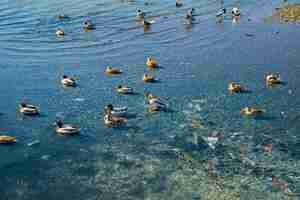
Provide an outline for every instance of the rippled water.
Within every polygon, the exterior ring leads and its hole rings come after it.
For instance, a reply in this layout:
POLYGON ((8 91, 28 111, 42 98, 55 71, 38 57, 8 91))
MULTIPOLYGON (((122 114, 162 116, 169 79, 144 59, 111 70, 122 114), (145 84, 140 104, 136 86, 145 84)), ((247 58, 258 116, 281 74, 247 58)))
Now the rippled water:
POLYGON ((18 143, 11 146, 0 146, 1 199, 92 199, 222 199, 219 195, 228 194, 224 199, 266 199, 297 199, 300 185, 299 138, 300 92, 298 88, 300 71, 298 51, 300 47, 299 36, 299 25, 264 22, 263 17, 271 15, 274 8, 281 5, 280 1, 263 0, 225 1, 225 7, 241 6, 242 16, 239 23, 234 23, 229 15, 222 23, 216 23, 215 14, 220 6, 219 1, 186 0, 183 7, 175 8, 174 1, 112 0, 63 0, 50 1, 42 0, 1 0, 0 34, 1 76, 0 80, 1 110, 0 123, 1 133, 18 136, 18 143), (103 107, 109 103, 128 106, 132 115, 127 126, 120 129, 108 129, 102 124, 103 107), (166 98, 171 111, 153 115, 147 114, 143 93, 147 91, 166 98), (82 130, 80 136, 68 137, 56 135, 52 124, 58 117, 67 122, 80 124, 82 130), (141 80, 143 73, 148 72, 144 62, 148 56, 155 56, 162 67, 153 73, 161 80, 157 83, 145 85, 141 80), (41 107, 42 113, 40 117, 22 117, 16 111, 16 105, 24 99, 41 107), (267 115, 260 119, 245 118, 240 116, 240 109, 248 105, 260 106, 267 110, 267 115), (272 89, 267 89, 264 83, 264 76, 270 72, 278 72, 287 83, 272 89), (149 31, 145 32, 143 27, 135 18, 135 13, 138 8, 144 9, 155 22, 149 31), (237 81, 246 85, 252 92, 247 94, 229 95, 226 86, 232 81, 237 81), (79 82, 79 88, 66 89, 59 85, 62 74, 74 75, 79 82), (128 96, 117 95, 114 88, 121 83, 133 87, 138 95, 128 96), (103 71, 107 65, 115 66, 125 71, 121 76, 107 77, 103 71), (196 8, 195 22, 191 27, 185 24, 184 15, 192 7, 196 8), (92 20, 97 29, 86 33, 81 26, 86 19, 92 20), (222 136, 216 144, 207 145, 208 137, 215 132, 222 136), (269 179, 273 176, 289 184, 287 189, 277 186, 269 179), (57 28, 63 28, 67 34, 62 38, 57 38, 55 32, 57 28), (263 147, 267 144, 273 144, 272 154, 265 153, 263 147), (68 15, 69 19, 61 21, 56 18, 61 13, 68 15))

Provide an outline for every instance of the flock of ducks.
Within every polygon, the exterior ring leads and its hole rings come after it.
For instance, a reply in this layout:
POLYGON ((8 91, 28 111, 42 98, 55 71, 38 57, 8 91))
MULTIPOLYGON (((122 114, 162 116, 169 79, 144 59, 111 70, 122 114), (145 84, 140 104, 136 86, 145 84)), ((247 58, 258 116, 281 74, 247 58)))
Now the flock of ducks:
MULTIPOLYGON (((108 128, 117 127, 123 125, 127 122, 126 116, 128 109, 126 106, 122 107, 114 107, 111 103, 104 107, 104 123, 108 128)), ((145 93, 145 97, 148 102, 148 111, 151 112, 166 111, 167 105, 160 98, 153 95, 149 93, 145 93)), ((70 124, 64 124, 61 120, 57 120, 54 124, 56 128, 55 129, 56 132, 63 135, 72 135, 80 133, 80 127, 76 125, 70 124)), ((26 116, 36 116, 40 114, 40 108, 37 106, 23 102, 18 105, 18 109, 20 113, 26 116)), ((63 87, 75 87, 78 85, 76 79, 63 74, 60 81, 63 87)), ((134 94, 133 88, 123 85, 119 85, 115 88, 117 93, 127 95, 134 94)), ((16 137, 5 135, 0 135, 0 144, 9 144, 14 143, 17 141, 16 137)), ((122 70, 108 66, 105 70, 105 73, 110 76, 122 74, 122 70)), ((159 67, 157 60, 152 57, 148 57, 146 63, 146 65, 151 69, 155 69, 159 67)), ((145 83, 152 82, 155 80, 153 76, 146 74, 143 75, 143 80, 145 83)))
MULTIPOLYGON (((148 30, 153 23, 155 22, 154 20, 150 21, 147 21, 146 18, 146 13, 144 12, 140 9, 138 9, 136 15, 137 19, 144 25, 145 30, 148 30)), ((194 20, 195 13, 195 9, 193 8, 192 8, 188 10, 186 15, 185 16, 186 21, 187 19, 187 24, 192 24, 194 20)), ((217 13, 216 16, 219 20, 220 22, 220 19, 224 18, 227 12, 226 8, 223 7, 223 1, 220 2, 222 2, 222 6, 221 7, 217 13)), ((91 20, 86 20, 83 24, 83 28, 85 31, 89 31, 94 29, 95 28, 91 20)), ((233 7, 231 13, 234 18, 234 19, 240 17, 241 13, 239 8, 237 7, 233 7)), ((58 37, 62 37, 65 35, 65 31, 61 28, 60 28, 56 30, 56 34, 58 37)), ((61 14, 57 16, 59 20, 63 20, 68 19, 68 16, 61 14)), ((184 5, 183 4, 180 0, 176 0, 176 7, 181 7, 184 5)))
MULTIPOLYGON (((253 107, 246 107, 241 110, 241 114, 242 114, 246 116, 255 116, 253 117, 259 116, 266 112, 264 109, 257 108, 253 107)), ((272 73, 266 76, 266 85, 269 87, 271 87, 275 85, 281 84, 283 83, 281 79, 279 74, 276 74, 272 73)), ((240 84, 234 82, 229 84, 228 89, 231 93, 243 93, 248 92, 248 90, 240 84)))
MULTIPOLYGON (((118 108, 109 103, 104 109, 104 124, 108 127, 117 127, 126 123, 127 122, 126 115, 128 110, 127 106, 118 108)), ((153 112, 166 111, 168 105, 159 97, 157 97, 150 93, 145 93, 145 97, 148 103, 148 111, 153 112)), ((60 134, 69 135, 78 134, 80 131, 80 127, 72 124, 65 124, 60 120, 55 121, 55 131, 60 134)), ((20 113, 27 116, 34 116, 40 114, 40 110, 37 106, 21 102, 18 107, 20 113)), ((241 114, 249 116, 256 116, 265 112, 264 110, 252 107, 246 107, 241 110, 241 114)), ((66 75, 63 75, 61 79, 61 84, 65 87, 77 87, 77 81, 73 78, 66 75)), ((267 85, 282 84, 279 74, 269 74, 266 78, 267 85)), ((119 85, 115 88, 117 93, 127 95, 134 94, 133 88, 123 85, 119 85)), ((247 90, 241 85, 237 83, 229 83, 228 90, 233 93, 241 93, 247 90)), ((138 10, 136 15, 139 21, 140 19, 144 26, 149 26, 155 21, 146 21, 146 13, 141 10, 138 10)), ((5 135, 0 135, 0 144, 9 144, 14 143, 17 141, 16 137, 5 135)), ((148 57, 146 63, 146 65, 151 69, 157 69, 159 66, 157 60, 153 57, 148 57)), ((121 70, 109 66, 105 70, 106 75, 117 75, 122 74, 121 70)), ((156 82, 156 79, 152 75, 144 74, 142 80, 146 83, 156 82)), ((90 20, 86 20, 83 25, 83 29, 87 31, 94 29, 94 26, 90 20)), ((195 9, 191 8, 187 13, 185 18, 191 22, 193 22, 195 9)), ((239 8, 235 7, 232 10, 233 17, 239 17, 241 14, 239 8)), ((221 8, 216 15, 218 17, 223 17, 226 13, 226 8, 221 8)), ((56 34, 57 36, 61 37, 65 35, 64 29, 57 29, 56 34)), ((180 7, 184 4, 180 0, 176 0, 176 7, 180 7)), ((69 17, 65 15, 59 15, 57 19, 63 20, 69 17)))
MULTIPOLYGON (((126 116, 128 109, 126 106, 122 107, 114 107, 111 103, 104 107, 104 124, 109 128, 121 126, 127 122, 126 116)), ((152 113, 154 112, 165 111, 167 110, 167 104, 161 98, 154 95, 150 93, 144 93, 145 97, 148 103, 148 111, 152 113)), ((63 135, 72 135, 80 133, 80 127, 75 125, 69 124, 64 124, 61 120, 57 120, 55 123, 56 128, 55 129, 56 132, 63 135)), ((24 115, 29 116, 35 116, 40 114, 40 110, 37 106, 29 104, 23 102, 18 105, 19 112, 24 115)), ((252 107, 246 107, 241 110, 241 114, 248 116, 254 116, 254 117, 262 115, 266 111, 263 109, 252 107)), ((277 85, 283 83, 281 79, 279 74, 272 73, 266 76, 266 86, 272 86, 277 85)), ((233 82, 229 84, 228 89, 231 93, 243 93, 249 91, 244 87, 238 83, 233 82)), ((63 75, 61 81, 62 85, 65 87, 76 87, 77 83, 74 78, 63 75)), ((9 144, 14 143, 17 141, 16 137, 5 135, 0 135, 0 144, 9 144)), ((120 85, 116 87, 118 94, 133 94, 133 88, 126 86, 120 85)), ((159 67, 157 62, 153 57, 149 57, 146 63, 148 67, 153 69, 159 67)), ((105 71, 107 75, 116 75, 122 73, 122 71, 118 69, 110 67, 107 67, 105 71)))

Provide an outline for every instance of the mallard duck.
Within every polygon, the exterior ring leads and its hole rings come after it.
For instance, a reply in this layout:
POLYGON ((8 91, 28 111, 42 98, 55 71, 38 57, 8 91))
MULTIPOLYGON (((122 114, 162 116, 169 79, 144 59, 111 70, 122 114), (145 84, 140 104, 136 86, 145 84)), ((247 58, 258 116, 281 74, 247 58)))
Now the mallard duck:
POLYGON ((63 135, 69 135, 78 134, 80 131, 80 127, 79 127, 75 125, 67 124, 63 124, 63 122, 59 120, 55 122, 56 128, 56 132, 63 135))
POLYGON ((266 83, 269 85, 279 84, 281 83, 281 79, 279 74, 273 74, 275 73, 271 74, 270 74, 266 76, 266 83))
POLYGON ((226 8, 222 8, 217 12, 216 17, 224 17, 224 16, 226 13, 226 8))
POLYGON ((255 116, 260 115, 266 112, 265 111, 265 110, 260 109, 258 108, 250 107, 246 107, 241 110, 241 114, 243 114, 247 116, 255 116))
POLYGON ((156 104, 158 105, 162 105, 160 106, 166 107, 166 105, 162 99, 153 95, 154 94, 148 93, 146 93, 144 94, 147 99, 149 104, 152 105, 156 104))
POLYGON ((117 92, 121 94, 133 94, 133 89, 127 86, 122 85, 118 85, 117 88, 117 92))
POLYGON ((114 68, 113 68, 109 66, 109 67, 106 68, 105 72, 110 75, 113 75, 120 74, 123 72, 121 70, 114 68))
POLYGON ((151 21, 146 21, 144 18, 142 22, 142 23, 144 26, 145 27, 150 27, 151 26, 153 22, 151 21))
POLYGON ((111 104, 108 104, 105 108, 105 112, 106 114, 109 113, 113 116, 117 117, 121 117, 126 115, 128 109, 129 108, 125 106, 123 107, 115 107, 111 104))
POLYGON ((4 135, 0 135, 0 144, 11 144, 17 142, 17 141, 16 137, 4 135))
POLYGON ((241 15, 240 10, 239 8, 235 7, 233 8, 232 9, 232 13, 233 17, 239 17, 241 15))
POLYGON ((143 11, 139 9, 136 14, 136 17, 140 20, 144 19, 146 15, 144 11, 143 13, 143 11))
POLYGON ((144 74, 143 77, 143 81, 147 83, 155 82, 155 78, 152 76, 148 74, 144 74))
POLYGON ((64 14, 59 14, 58 17, 59 21, 60 20, 68 19, 68 16, 64 14))
POLYGON ((240 84, 236 83, 230 83, 228 87, 228 89, 230 92, 239 93, 243 92, 244 90, 244 89, 240 84))
POLYGON ((193 20, 194 16, 194 12, 195 10, 196 9, 192 8, 187 12, 186 17, 186 19, 193 20))
POLYGON ((180 0, 176 0, 176 5, 175 3, 176 7, 182 7, 183 5, 183 4, 180 0))
POLYGON ((148 111, 150 112, 154 112, 165 111, 166 109, 166 105, 165 104, 155 103, 151 103, 150 105, 149 103, 148 111))
POLYGON ((94 26, 90 20, 88 20, 84 22, 83 28, 86 30, 93 30, 94 28, 94 26))
POLYGON ((63 75, 62 78, 61 82, 64 86, 69 87, 76 87, 77 84, 75 79, 67 76, 65 75, 63 75))
POLYGON ((104 118, 104 122, 106 126, 111 127, 115 127, 120 126, 126 123, 127 121, 127 119, 125 118, 113 116, 112 114, 108 112, 108 113, 105 114, 104 118))
POLYGON ((156 59, 152 57, 148 57, 146 63, 147 66, 151 68, 157 68, 158 67, 158 63, 156 59))
POLYGON ((65 33, 63 29, 59 29, 56 31, 56 35, 60 37, 64 36, 65 34, 65 33))
POLYGON ((24 103, 19 104, 19 109, 20 113, 21 113, 25 115, 38 115, 39 113, 39 109, 38 107, 33 105, 27 104, 23 102, 24 103))
POLYGON ((149 92, 145 92, 144 95, 146 98, 147 99, 149 100, 150 99, 154 98, 159 99, 159 97, 157 97, 150 93, 149 92))

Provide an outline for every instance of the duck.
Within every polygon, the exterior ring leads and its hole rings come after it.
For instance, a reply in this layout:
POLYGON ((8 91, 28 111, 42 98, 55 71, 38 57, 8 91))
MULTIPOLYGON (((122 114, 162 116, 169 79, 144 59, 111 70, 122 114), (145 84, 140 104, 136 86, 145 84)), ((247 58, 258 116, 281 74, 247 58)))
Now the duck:
POLYGON ((59 28, 58 30, 57 28, 56 35, 59 37, 61 37, 65 35, 65 34, 64 30, 59 28))
POLYGON ((94 26, 90 20, 88 20, 84 22, 83 28, 86 30, 93 30, 94 28, 94 26))
POLYGON ((222 8, 217 12, 216 17, 224 17, 224 15, 225 15, 227 11, 226 8, 222 8))
POLYGON ((136 15, 136 17, 140 20, 144 19, 146 15, 146 13, 139 9, 138 8, 136 15))
POLYGON ((176 7, 182 7, 183 5, 183 4, 180 0, 176 0, 176 5, 175 3, 176 7))
POLYGON ((56 128, 56 132, 63 135, 70 135, 79 134, 80 130, 80 127, 75 125, 69 124, 62 124, 64 123, 60 120, 58 120, 55 122, 56 128))
POLYGON ((147 83, 155 82, 155 78, 152 76, 148 74, 144 74, 143 76, 143 80, 146 84, 147 83))
POLYGON ((158 67, 158 63, 156 59, 153 57, 148 57, 146 63, 146 65, 150 68, 157 68, 158 67))
POLYGON ((281 79, 279 74, 275 74, 273 73, 266 76, 266 83, 269 85, 279 84, 281 83, 281 79))
POLYGON ((66 76, 68 75, 63 75, 62 78, 61 82, 64 86, 69 87, 76 87, 77 85, 76 80, 73 78, 66 76))
POLYGON ((60 14, 56 17, 60 20, 68 19, 68 16, 64 14, 60 14))
POLYGON ((21 113, 25 115, 39 115, 39 108, 36 106, 24 103, 25 102, 23 102, 19 104, 19 109, 20 113, 21 113))
POLYGON ((241 114, 243 114, 247 116, 257 116, 262 114, 265 113, 265 110, 257 108, 251 107, 246 107, 241 110, 241 114))
POLYGON ((5 135, 0 135, 0 144, 11 144, 17 142, 17 141, 16 137, 5 135))
POLYGON ((236 93, 240 93, 244 91, 245 91, 243 87, 241 87, 243 86, 237 83, 232 82, 232 83, 229 84, 228 89, 230 92, 236 93))
POLYGON ((108 113, 108 112, 112 114, 110 115, 117 117, 121 117, 126 115, 128 110, 128 107, 125 106, 121 107, 115 107, 111 104, 109 104, 105 106, 105 112, 108 113))
POLYGON ((195 10, 196 9, 192 8, 187 12, 186 17, 186 19, 193 20, 194 16, 194 12, 195 10))
POLYGON ((121 70, 108 66, 105 71, 107 73, 105 74, 114 75, 120 74, 123 72, 121 70))
POLYGON ((106 126, 111 127, 115 127, 120 126, 126 123, 127 121, 127 119, 125 118, 114 116, 109 112, 107 112, 104 117, 104 122, 106 126))
POLYGON ((144 95, 148 101, 148 102, 150 105, 153 104, 157 104, 162 106, 166 106, 166 105, 161 98, 157 97, 150 93, 147 93, 147 91, 144 95))
POLYGON ((238 7, 233 7, 232 9, 232 13, 233 17, 239 17, 241 15, 240 10, 238 7))
POLYGON ((151 103, 150 105, 149 103, 148 111, 152 113, 154 112, 165 111, 166 109, 166 105, 158 103, 151 103))
POLYGON ((118 85, 117 88, 117 92, 121 94, 133 94, 133 89, 130 87, 122 85, 118 85))
POLYGON ((144 19, 143 18, 142 23, 144 26, 145 27, 150 27, 152 25, 153 21, 147 21, 144 19))

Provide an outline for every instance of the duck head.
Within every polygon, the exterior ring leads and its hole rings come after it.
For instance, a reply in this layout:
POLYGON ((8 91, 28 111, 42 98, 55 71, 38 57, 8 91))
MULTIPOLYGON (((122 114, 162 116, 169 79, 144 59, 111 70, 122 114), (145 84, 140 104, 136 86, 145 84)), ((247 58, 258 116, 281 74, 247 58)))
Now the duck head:
POLYGON ((62 128, 63 124, 64 123, 60 120, 56 120, 55 124, 58 128, 62 128))
POLYGON ((114 110, 112 109, 114 108, 112 104, 109 104, 105 106, 105 110, 109 112, 114 110))
POLYGON ((141 18, 145 17, 145 13, 140 9, 138 9, 137 12, 137 16, 141 18))
POLYGON ((144 95, 146 98, 150 98, 149 97, 151 94, 147 92, 145 92, 144 95))
POLYGON ((21 107, 26 107, 27 105, 27 104, 23 102, 21 103, 20 104, 21 107))
POLYGON ((237 17, 240 16, 240 9, 236 7, 235 7, 233 8, 232 9, 232 15, 237 17))
POLYGON ((84 22, 84 28, 88 30, 90 30, 94 29, 94 27, 91 21, 89 20, 88 20, 84 22))

